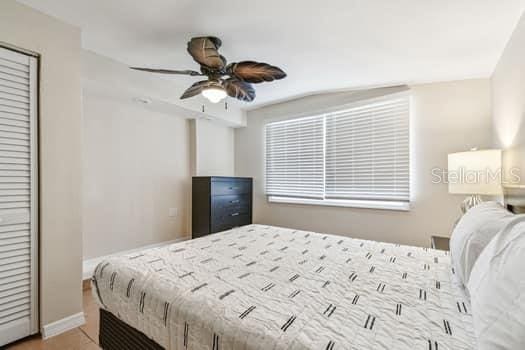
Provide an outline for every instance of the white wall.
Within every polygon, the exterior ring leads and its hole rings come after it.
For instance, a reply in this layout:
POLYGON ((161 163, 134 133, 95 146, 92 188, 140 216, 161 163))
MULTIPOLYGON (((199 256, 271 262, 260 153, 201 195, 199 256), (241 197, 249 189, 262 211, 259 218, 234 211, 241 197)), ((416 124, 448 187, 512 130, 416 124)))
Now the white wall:
POLYGON ((511 167, 518 167, 521 171, 521 185, 525 185, 525 44, 525 14, 518 24, 505 49, 496 67, 491 80, 492 84, 492 93, 494 140, 495 145, 505 150, 504 155, 504 167, 508 172, 511 167))
POLYGON ((234 134, 231 121, 220 117, 204 116, 215 120, 210 121, 174 104, 160 102, 168 92, 169 82, 155 76, 139 74, 121 63, 88 51, 82 51, 82 72, 84 112, 84 189, 83 255, 87 271, 98 257, 190 236, 191 232, 191 175, 233 175, 234 134), (134 101, 138 97, 150 99, 151 104, 141 104, 134 101), (177 210, 176 218, 169 216, 170 207, 177 210))
POLYGON ((82 311, 81 286, 82 236, 81 230, 82 222, 82 122, 81 103, 80 30, 11 0, 1 0, 0 5, 0 43, 4 43, 41 54, 40 66, 39 105, 40 197, 40 322, 42 326, 82 311))
POLYGON ((194 121, 194 129, 195 155, 194 174, 198 176, 234 176, 234 129, 224 125, 216 121, 210 121, 203 119, 198 119, 194 121))
POLYGON ((339 234, 375 240, 423 246, 428 246, 430 236, 434 234, 449 235, 451 227, 459 215, 459 207, 462 197, 449 195, 445 184, 432 184, 432 167, 447 168, 447 153, 466 150, 476 146, 481 148, 491 146, 490 89, 489 80, 481 79, 411 86, 413 97, 413 110, 411 123, 412 141, 412 211, 406 212, 379 210, 268 203, 264 194, 264 158, 263 129, 266 119, 289 115, 303 114, 314 109, 346 103, 353 94, 343 94, 308 97, 255 110, 248 112, 247 128, 236 129, 235 140, 235 172, 237 176, 254 176, 254 222, 339 234))
POLYGON ((83 251, 84 259, 97 257, 188 236, 189 210, 190 183, 189 121, 181 117, 157 113, 146 109, 129 99, 116 99, 84 90, 83 98, 84 108, 84 152, 83 251), (169 216, 169 208, 176 208, 178 212, 175 218, 169 216))
POLYGON ((162 75, 132 70, 127 65, 115 60, 87 50, 82 50, 83 86, 100 91, 104 91, 106 95, 116 97, 128 96, 146 98, 152 102, 148 108, 174 115, 180 115, 186 118, 212 118, 230 126, 245 126, 245 113, 240 108, 242 102, 236 102, 229 98, 227 110, 222 103, 213 104, 203 97, 199 95, 189 99, 180 100, 179 96, 189 87, 193 80, 197 81, 199 79, 180 76, 174 76, 170 78, 162 75), (202 108, 204 105, 204 113, 202 108))

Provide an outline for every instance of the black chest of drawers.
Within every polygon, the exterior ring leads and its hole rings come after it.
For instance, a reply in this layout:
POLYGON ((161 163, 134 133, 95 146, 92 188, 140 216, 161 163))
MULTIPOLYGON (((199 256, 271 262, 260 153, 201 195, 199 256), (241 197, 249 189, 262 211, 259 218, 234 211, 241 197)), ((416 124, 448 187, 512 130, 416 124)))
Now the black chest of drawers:
POLYGON ((234 227, 252 224, 252 178, 228 177, 213 177, 192 177, 192 237, 197 238, 205 235, 230 229, 234 227))

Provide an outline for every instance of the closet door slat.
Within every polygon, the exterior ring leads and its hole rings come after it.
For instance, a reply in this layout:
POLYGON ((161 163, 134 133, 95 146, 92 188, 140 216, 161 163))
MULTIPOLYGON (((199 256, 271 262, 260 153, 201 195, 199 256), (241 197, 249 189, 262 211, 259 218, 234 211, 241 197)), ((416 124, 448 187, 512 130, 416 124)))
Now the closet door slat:
POLYGON ((15 340, 38 332, 37 277, 37 213, 38 194, 37 183, 37 151, 36 84, 37 80, 36 59, 20 53, 0 48, 0 347, 15 340))

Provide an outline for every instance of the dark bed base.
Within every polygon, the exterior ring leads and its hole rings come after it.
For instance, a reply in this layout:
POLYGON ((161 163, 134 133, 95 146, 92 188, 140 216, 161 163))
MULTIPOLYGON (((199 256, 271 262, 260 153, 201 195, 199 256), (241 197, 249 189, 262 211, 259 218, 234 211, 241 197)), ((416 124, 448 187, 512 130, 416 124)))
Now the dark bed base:
POLYGON ((142 333, 119 319, 111 313, 103 309, 100 309, 99 346, 105 350, 163 350, 165 349, 142 333))

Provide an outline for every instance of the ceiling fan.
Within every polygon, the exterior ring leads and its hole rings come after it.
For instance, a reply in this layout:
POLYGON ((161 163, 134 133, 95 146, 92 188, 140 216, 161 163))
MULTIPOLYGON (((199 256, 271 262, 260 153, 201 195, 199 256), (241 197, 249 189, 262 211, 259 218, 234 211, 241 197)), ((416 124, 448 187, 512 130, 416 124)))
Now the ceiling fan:
POLYGON ((200 72, 192 70, 178 70, 156 69, 133 67, 131 69, 156 73, 167 74, 178 74, 194 76, 206 76, 207 79, 196 82, 185 91, 180 98, 184 99, 198 95, 200 93, 210 101, 216 103, 229 96, 245 102, 250 102, 254 100, 256 95, 254 87, 250 84, 255 83, 268 82, 285 78, 287 74, 278 67, 263 63, 252 61, 243 61, 236 63, 231 63, 227 64, 226 58, 217 52, 222 43, 220 39, 212 36, 205 37, 194 37, 188 42, 187 49, 188 52, 196 62, 200 64, 200 72))

